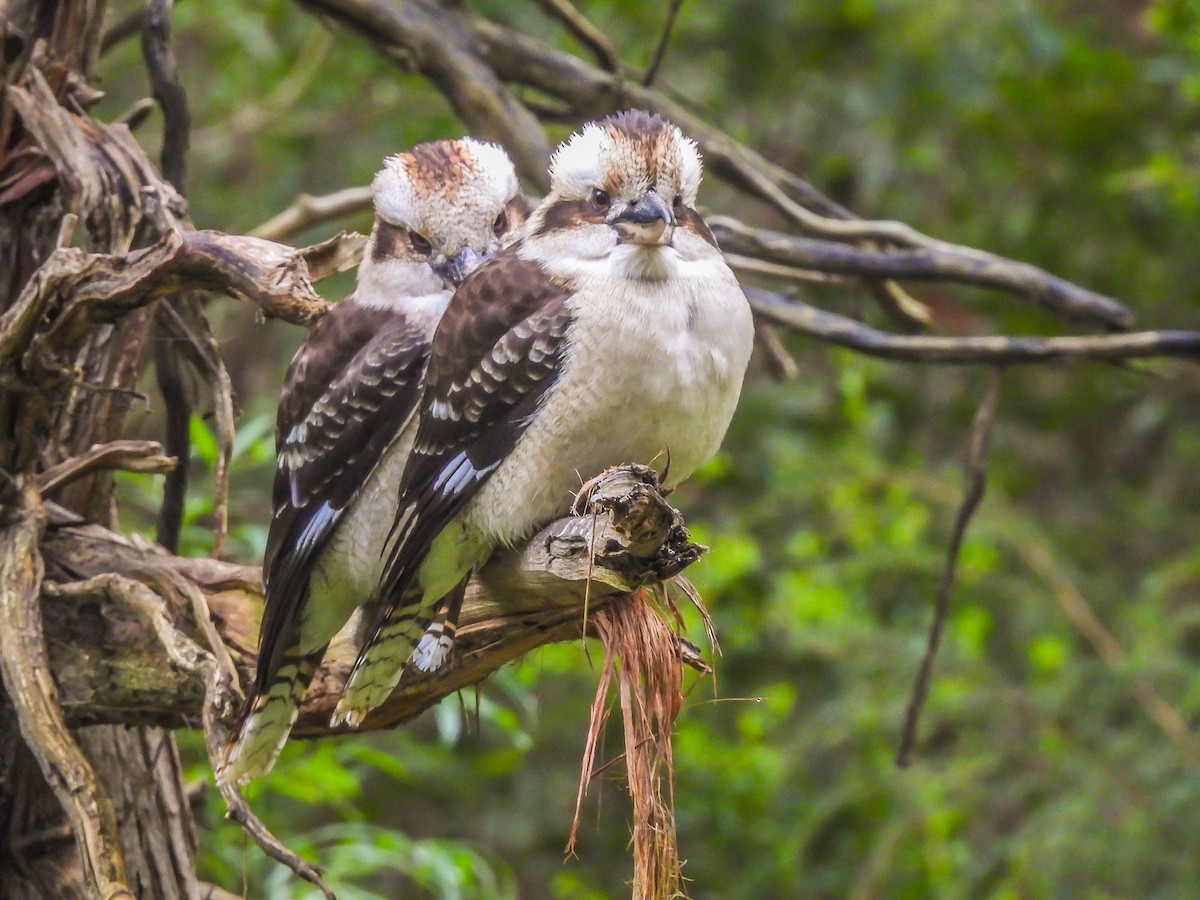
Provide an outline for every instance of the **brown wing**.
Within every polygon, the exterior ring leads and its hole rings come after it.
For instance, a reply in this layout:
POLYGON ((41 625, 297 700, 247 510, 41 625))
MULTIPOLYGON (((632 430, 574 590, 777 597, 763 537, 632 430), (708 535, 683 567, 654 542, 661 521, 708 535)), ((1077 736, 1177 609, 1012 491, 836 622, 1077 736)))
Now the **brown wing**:
POLYGON ((268 686, 280 661, 296 638, 296 629, 303 618, 312 566, 354 496, 412 413, 420 395, 420 381, 428 355, 427 333, 399 312, 343 303, 333 309, 314 330, 290 366, 277 418, 277 462, 273 492, 273 512, 264 559, 266 598, 256 682, 268 686))
POLYGON ((396 540, 390 552, 381 591, 385 610, 395 606, 413 579, 437 534, 443 529, 511 451, 558 374, 571 317, 566 301, 572 290, 564 281, 550 277, 537 263, 523 260, 508 250, 474 272, 456 292, 435 333, 420 409, 420 422, 414 448, 402 479, 396 540))

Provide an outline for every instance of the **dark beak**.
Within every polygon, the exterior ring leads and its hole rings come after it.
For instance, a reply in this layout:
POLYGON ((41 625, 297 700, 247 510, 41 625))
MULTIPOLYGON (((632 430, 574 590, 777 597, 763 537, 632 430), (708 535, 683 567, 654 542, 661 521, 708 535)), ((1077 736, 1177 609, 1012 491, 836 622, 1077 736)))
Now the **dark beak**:
POLYGON ((675 219, 670 206, 652 189, 647 191, 634 203, 616 212, 615 216, 610 218, 610 224, 620 233, 622 243, 637 243, 647 245, 657 245, 670 243, 675 224, 675 219))
POLYGON ((470 273, 493 254, 489 251, 478 253, 470 246, 464 246, 459 252, 452 256, 431 264, 433 270, 452 287, 456 289, 470 273))

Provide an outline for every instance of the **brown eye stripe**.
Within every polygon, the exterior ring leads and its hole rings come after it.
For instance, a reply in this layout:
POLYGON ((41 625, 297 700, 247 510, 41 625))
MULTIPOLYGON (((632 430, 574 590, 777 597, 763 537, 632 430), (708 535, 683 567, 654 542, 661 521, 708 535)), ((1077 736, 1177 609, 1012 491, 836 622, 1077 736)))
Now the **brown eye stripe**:
POLYGON ((697 233, 706 241, 714 247, 718 246, 716 238, 699 214, 692 208, 680 205, 675 208, 677 223, 680 227, 685 227, 697 233))
POLYGON ((372 251, 372 261, 377 263, 396 257, 408 249, 407 233, 405 229, 377 218, 374 231, 375 238, 372 251))
POLYGON ((525 221, 533 211, 533 205, 523 192, 518 192, 507 203, 505 209, 510 219, 516 218, 517 221, 525 221))
POLYGON ((605 213, 597 209, 590 200, 561 200, 548 207, 540 227, 534 232, 534 236, 541 236, 551 232, 571 227, 581 223, 596 224, 605 222, 605 213))

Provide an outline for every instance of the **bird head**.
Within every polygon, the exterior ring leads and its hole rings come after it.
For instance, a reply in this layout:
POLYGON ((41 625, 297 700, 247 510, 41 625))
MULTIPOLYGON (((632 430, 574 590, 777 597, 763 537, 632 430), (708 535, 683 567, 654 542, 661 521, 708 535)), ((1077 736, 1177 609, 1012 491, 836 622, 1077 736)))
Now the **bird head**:
POLYGON ((587 124, 555 151, 551 167, 551 192, 530 218, 528 231, 531 239, 543 240, 549 253, 562 250, 583 258, 614 258, 637 277, 666 277, 670 253, 685 257, 704 251, 695 242, 714 246, 711 234, 694 209, 703 166, 695 142, 684 136, 678 127, 656 114, 633 109, 587 124))
POLYGON ((453 288, 478 264, 519 237, 528 214, 528 203, 520 191, 514 169, 506 153, 498 146, 466 137, 420 144, 407 151, 389 157, 373 182, 375 221, 366 258, 372 264, 390 262, 427 264, 453 288))

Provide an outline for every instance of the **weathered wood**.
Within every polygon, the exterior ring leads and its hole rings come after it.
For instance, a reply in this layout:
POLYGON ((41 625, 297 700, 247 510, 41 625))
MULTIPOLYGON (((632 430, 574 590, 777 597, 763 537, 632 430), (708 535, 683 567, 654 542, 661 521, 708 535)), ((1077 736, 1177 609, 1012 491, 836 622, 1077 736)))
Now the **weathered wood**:
MULTIPOLYGON (((68 298, 48 294, 34 304, 16 305, 38 281, 39 270, 73 238, 96 254, 119 257, 187 223, 184 202, 157 174, 125 125, 96 123, 85 111, 102 95, 88 84, 106 8, 105 0, 79 0, 69 3, 30 0, 4 6, 6 63, 0 95, 0 242, 0 333, 33 338, 58 325, 54 340, 19 346, 8 342, 0 369, 0 469, 29 483, 66 460, 81 460, 91 448, 121 438, 125 416, 134 397, 153 310, 146 305, 114 321, 96 322, 76 313, 68 298), (64 228, 64 220, 78 222, 78 229, 64 228)), ((55 738, 12 712, 31 698, 0 696, 4 719, 0 734, 0 894, 14 898, 80 898, 110 895, 124 882, 136 895, 166 899, 195 897, 194 833, 169 733, 105 725, 55 738), (96 778, 68 782, 85 788, 65 799, 45 780, 43 761, 63 742, 80 747, 96 778), (98 884, 96 872, 107 873, 109 888, 98 884)), ((62 484, 54 496, 61 503, 101 523, 113 523, 110 474, 101 468, 62 484)), ((5 624, 5 640, 22 640, 27 660, 39 654, 41 629, 11 633, 5 624)), ((0 503, 15 505, 15 499, 0 480, 0 503)), ((28 669, 46 674, 45 664, 28 669)))
MULTIPOLYGON (((595 483, 589 512, 551 523, 517 551, 498 555, 469 586, 451 663, 437 672, 406 677, 393 697, 365 721, 364 729, 386 728, 409 719, 461 687, 481 681, 505 663, 545 643, 581 637, 585 628, 584 609, 597 610, 617 595, 673 576, 700 557, 704 549, 691 541, 678 513, 661 497, 653 471, 640 467, 621 467, 595 483)), ((117 723, 168 726, 195 725, 199 720, 206 686, 197 671, 178 666, 147 625, 143 609, 132 607, 118 592, 55 590, 44 595, 44 614, 51 661, 64 713, 72 724, 117 723)), ((246 684, 251 674, 262 602, 259 569, 170 556, 152 544, 128 540, 96 525, 74 523, 58 511, 43 542, 49 580, 67 584, 114 574, 148 585, 161 599, 172 620, 203 647, 206 643, 189 602, 177 584, 181 577, 202 590, 217 630, 246 684)), ((337 637, 305 700, 295 732, 299 737, 332 733, 328 721, 358 651, 350 628, 337 637)))
POLYGON ((0 669, 7 695, 16 714, 16 722, 37 765, 67 814, 81 859, 85 882, 91 894, 103 899, 133 897, 126 883, 125 866, 115 813, 91 763, 67 729, 49 667, 38 600, 44 570, 38 544, 45 518, 35 489, 27 485, 19 489, 19 502, 1 509, 8 521, 0 532, 0 669))

